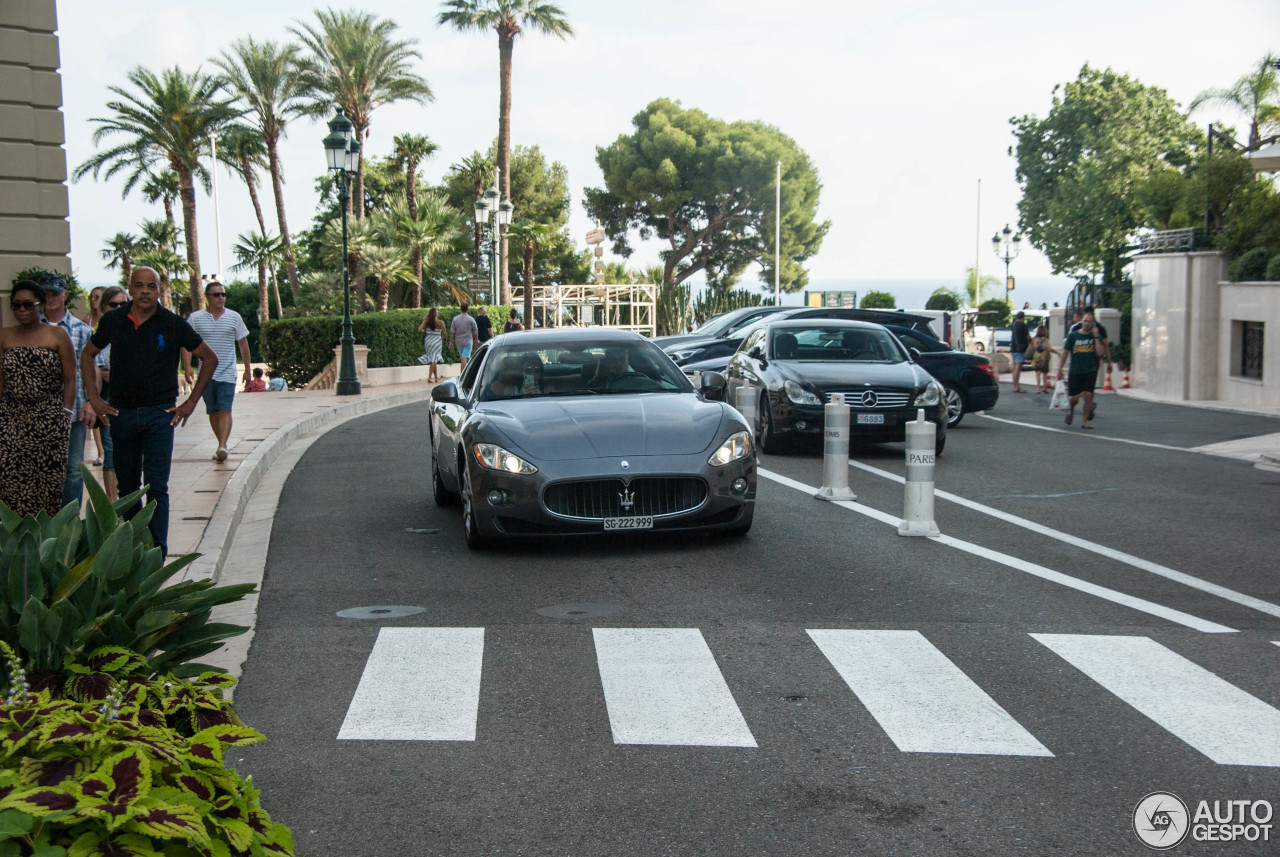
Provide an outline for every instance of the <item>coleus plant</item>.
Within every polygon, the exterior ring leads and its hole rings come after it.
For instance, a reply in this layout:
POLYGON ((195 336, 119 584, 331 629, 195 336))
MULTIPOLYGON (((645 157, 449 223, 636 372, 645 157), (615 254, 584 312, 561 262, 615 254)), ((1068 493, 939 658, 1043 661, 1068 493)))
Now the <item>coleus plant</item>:
POLYGON ((221 693, 235 682, 226 673, 211 672, 189 679, 153 676, 144 658, 121 647, 105 647, 69 663, 65 683, 33 689, 13 649, 0 642, 8 685, 0 709, 0 857, 262 857, 293 854, 292 832, 269 818, 251 781, 224 765, 225 749, 263 740, 263 736, 241 722, 221 693))

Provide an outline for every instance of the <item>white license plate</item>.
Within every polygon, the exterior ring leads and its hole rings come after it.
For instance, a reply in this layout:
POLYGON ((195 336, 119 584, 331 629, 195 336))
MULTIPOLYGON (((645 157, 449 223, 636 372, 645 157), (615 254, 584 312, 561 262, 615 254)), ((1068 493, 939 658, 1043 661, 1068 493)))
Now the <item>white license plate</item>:
POLYGON ((884 414, 874 413, 858 413, 856 420, 856 424, 884 424, 884 414))
POLYGON ((632 517, 608 517, 604 519, 604 530, 608 531, 613 530, 626 530, 649 529, 653 528, 653 516, 634 516, 632 517))

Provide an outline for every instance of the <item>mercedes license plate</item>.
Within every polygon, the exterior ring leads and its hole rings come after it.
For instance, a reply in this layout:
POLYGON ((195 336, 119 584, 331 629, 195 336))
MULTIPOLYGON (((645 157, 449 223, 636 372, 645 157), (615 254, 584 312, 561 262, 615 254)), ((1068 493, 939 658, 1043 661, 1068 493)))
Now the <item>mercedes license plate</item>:
POLYGON ((604 530, 608 531, 613 530, 626 530, 649 529, 653 528, 653 516, 632 516, 630 517, 606 517, 604 520, 604 530))
POLYGON ((882 425, 885 421, 884 414, 876 413, 859 413, 856 420, 857 424, 875 424, 882 425))

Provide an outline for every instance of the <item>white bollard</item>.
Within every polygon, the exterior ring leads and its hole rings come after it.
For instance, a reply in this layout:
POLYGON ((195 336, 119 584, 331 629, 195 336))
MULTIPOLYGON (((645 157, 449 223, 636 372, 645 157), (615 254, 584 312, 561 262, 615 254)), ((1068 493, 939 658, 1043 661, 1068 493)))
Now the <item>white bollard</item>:
POLYGON ((849 486, 850 411, 842 393, 833 393, 830 402, 824 406, 824 450, 823 485, 814 496, 819 500, 856 500, 849 486))
POLYGON ((906 471, 904 517, 898 528, 899 535, 937 537, 940 533, 934 518, 934 471, 936 452, 936 426, 925 419, 924 409, 919 409, 917 419, 906 424, 906 471))
POLYGON ((758 392, 753 386, 743 385, 737 388, 735 396, 736 400, 735 405, 737 409, 746 420, 749 426, 754 427, 758 416, 758 392))

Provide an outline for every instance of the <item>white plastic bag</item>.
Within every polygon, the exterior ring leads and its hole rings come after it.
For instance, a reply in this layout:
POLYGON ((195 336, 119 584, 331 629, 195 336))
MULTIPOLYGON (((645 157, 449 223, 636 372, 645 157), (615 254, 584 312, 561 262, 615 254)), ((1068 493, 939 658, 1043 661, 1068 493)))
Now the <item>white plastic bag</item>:
POLYGON ((1069 398, 1066 383, 1062 380, 1058 380, 1055 385, 1050 403, 1049 408, 1054 410, 1061 409, 1065 409, 1069 407, 1069 398))

